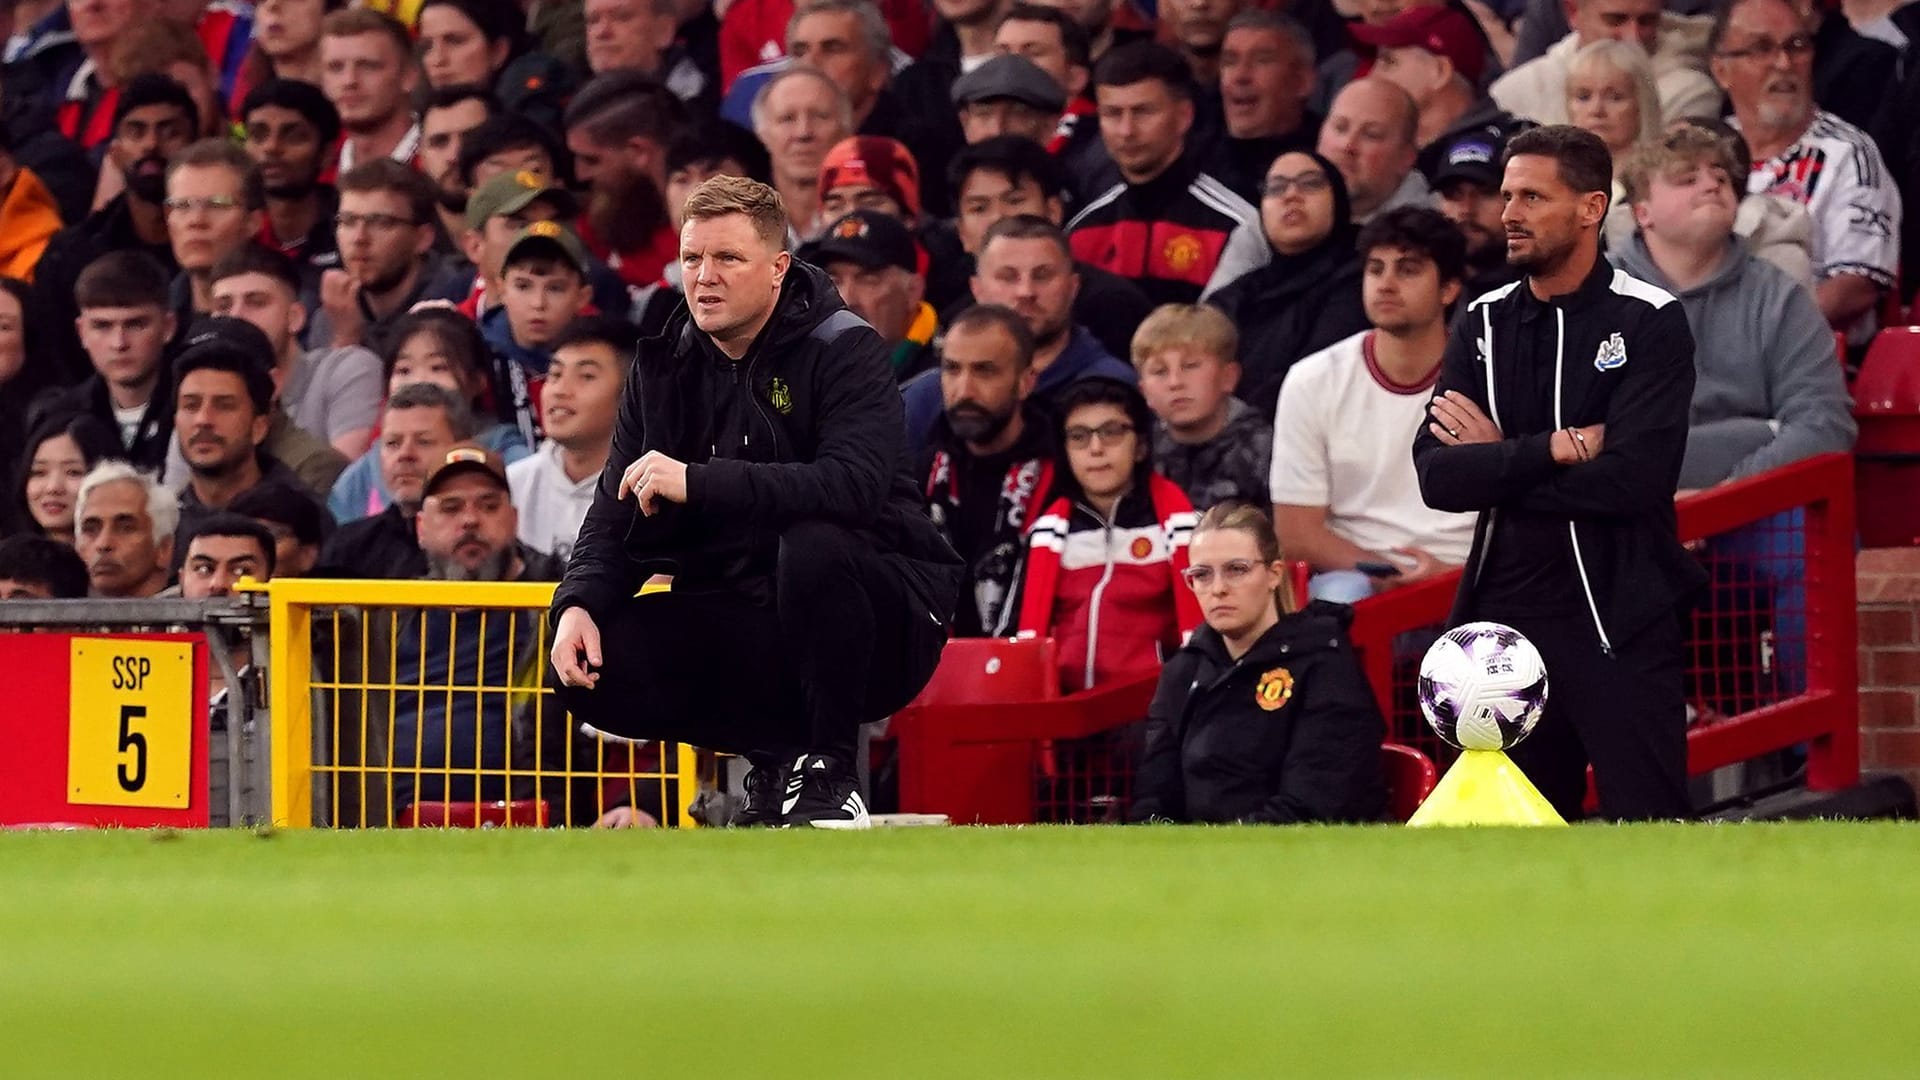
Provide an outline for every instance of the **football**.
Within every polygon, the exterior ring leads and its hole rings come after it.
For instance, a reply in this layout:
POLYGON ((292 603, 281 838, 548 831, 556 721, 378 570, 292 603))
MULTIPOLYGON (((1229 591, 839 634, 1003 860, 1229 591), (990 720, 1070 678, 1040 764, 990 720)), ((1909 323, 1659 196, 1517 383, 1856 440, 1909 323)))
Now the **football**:
POLYGON ((1514 628, 1491 622, 1471 622, 1445 632, 1427 651, 1421 665, 1417 686, 1420 708, 1439 738, 1461 750, 1506 750, 1526 737, 1541 716, 1548 692, 1547 672, 1535 647, 1514 628))

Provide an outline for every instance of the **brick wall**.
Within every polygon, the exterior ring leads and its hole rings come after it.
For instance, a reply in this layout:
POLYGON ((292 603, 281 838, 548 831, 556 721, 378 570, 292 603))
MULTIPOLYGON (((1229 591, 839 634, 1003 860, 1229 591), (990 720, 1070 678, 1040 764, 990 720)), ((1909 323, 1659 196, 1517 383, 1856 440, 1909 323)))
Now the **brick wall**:
POLYGON ((1859 661, 1862 769, 1901 772, 1920 789, 1920 547, 1863 550, 1857 560, 1859 615, 1859 661))

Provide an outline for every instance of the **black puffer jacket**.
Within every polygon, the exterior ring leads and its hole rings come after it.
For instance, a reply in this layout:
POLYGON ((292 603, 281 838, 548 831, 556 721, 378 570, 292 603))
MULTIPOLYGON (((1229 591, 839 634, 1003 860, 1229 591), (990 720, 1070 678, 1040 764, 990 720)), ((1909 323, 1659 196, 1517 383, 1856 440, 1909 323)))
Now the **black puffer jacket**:
POLYGON ((781 531, 803 519, 839 523, 870 539, 930 611, 949 622, 961 581, 961 562, 925 515, 905 447, 903 409, 883 341, 868 324, 850 313, 823 272, 796 261, 788 272, 773 317, 742 360, 730 360, 693 324, 683 301, 661 335, 641 342, 626 384, 611 453, 552 607, 556 617, 569 607, 584 607, 599 622, 654 572, 674 574, 676 591, 726 588, 768 598, 781 531), (651 450, 688 463, 686 505, 661 503, 654 517, 641 516, 634 501, 615 498, 626 467, 651 450))
POLYGON ((1148 719, 1144 754, 1129 815, 1136 821, 1291 823, 1357 821, 1375 819, 1385 802, 1379 760, 1385 725, 1346 635, 1352 609, 1317 601, 1279 621, 1236 662, 1229 658, 1221 635, 1204 625, 1164 667, 1148 719))

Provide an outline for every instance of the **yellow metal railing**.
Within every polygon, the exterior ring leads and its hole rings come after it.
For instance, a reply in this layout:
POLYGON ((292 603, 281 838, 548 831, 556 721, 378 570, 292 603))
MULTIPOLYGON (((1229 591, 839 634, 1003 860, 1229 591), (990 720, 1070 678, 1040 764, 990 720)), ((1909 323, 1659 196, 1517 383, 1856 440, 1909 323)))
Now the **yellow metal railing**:
POLYGON ((269 596, 271 820, 283 827, 382 825, 454 815, 453 824, 525 825, 538 821, 531 808, 545 811, 549 824, 589 824, 623 804, 645 811, 667 826, 694 827, 687 808, 698 790, 701 757, 688 745, 615 743, 580 732, 544 680, 553 584, 283 579, 255 587, 269 596))

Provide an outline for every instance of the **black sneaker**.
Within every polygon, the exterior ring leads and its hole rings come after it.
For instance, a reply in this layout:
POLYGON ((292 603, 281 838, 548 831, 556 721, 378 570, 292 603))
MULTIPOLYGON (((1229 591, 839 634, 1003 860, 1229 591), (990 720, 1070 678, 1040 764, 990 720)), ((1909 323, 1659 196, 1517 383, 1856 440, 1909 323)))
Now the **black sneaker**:
POLYGON ((735 811, 729 827, 773 827, 782 823, 781 802, 783 765, 775 759, 752 763, 744 779, 746 801, 735 811))
POLYGON ((821 755, 801 755, 794 763, 788 775, 782 807, 785 827, 809 827, 836 829, 868 829, 871 822, 855 776, 835 759, 821 755))

